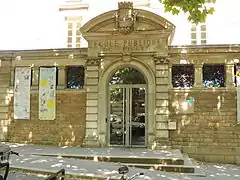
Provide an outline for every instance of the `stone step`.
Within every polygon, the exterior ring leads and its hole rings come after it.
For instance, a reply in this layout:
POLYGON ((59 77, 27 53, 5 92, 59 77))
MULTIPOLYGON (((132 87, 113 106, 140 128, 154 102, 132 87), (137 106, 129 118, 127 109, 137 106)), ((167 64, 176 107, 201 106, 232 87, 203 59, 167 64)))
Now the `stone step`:
POLYGON ((132 156, 120 155, 112 155, 106 154, 107 155, 100 154, 96 155, 84 154, 72 154, 66 153, 68 154, 62 153, 41 153, 35 152, 37 153, 32 153, 32 155, 36 155, 47 156, 55 157, 72 158, 84 160, 89 160, 101 162, 105 162, 124 163, 145 164, 165 164, 182 165, 184 164, 184 160, 182 155, 180 151, 175 149, 174 154, 172 150, 171 153, 170 153, 162 151, 163 152, 154 152, 153 150, 153 155, 149 156, 148 155, 144 156, 143 155, 139 156, 136 154, 132 156))
POLYGON ((196 167, 197 169, 197 166, 193 166, 179 165, 169 164, 171 165, 165 164, 142 164, 126 163, 121 163, 121 165, 125 165, 129 167, 133 167, 146 169, 162 171, 169 172, 187 173, 194 173, 195 169, 196 167))

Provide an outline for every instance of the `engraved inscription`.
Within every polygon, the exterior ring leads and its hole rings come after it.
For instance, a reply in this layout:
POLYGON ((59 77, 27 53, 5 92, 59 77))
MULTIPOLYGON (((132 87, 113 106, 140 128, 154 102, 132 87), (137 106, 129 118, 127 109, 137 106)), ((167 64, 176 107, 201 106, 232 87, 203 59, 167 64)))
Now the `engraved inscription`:
POLYGON ((98 40, 90 41, 89 44, 89 48, 98 48, 102 50, 102 51, 113 52, 114 50, 121 51, 142 51, 147 49, 151 47, 157 46, 157 45, 161 44, 162 41, 161 40, 147 39, 133 40, 129 39, 131 40, 98 40))

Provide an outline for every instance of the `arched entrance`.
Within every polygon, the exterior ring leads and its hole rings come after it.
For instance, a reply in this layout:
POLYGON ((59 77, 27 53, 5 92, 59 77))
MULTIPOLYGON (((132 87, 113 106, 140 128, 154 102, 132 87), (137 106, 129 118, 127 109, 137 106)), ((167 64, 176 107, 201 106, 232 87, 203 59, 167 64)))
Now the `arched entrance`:
POLYGON ((136 69, 129 67, 119 69, 114 72, 109 80, 108 93, 109 98, 108 115, 108 144, 111 146, 146 146, 147 138, 147 118, 146 114, 147 110, 147 101, 146 97, 147 93, 147 82, 143 74, 136 69))

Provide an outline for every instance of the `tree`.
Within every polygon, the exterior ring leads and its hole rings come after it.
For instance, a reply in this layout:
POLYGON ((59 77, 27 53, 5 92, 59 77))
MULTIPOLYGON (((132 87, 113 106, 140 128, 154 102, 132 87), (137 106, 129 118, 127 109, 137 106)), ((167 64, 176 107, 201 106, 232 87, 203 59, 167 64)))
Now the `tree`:
MULTIPOLYGON (((210 7, 209 9, 206 5, 206 2, 211 2, 208 0, 158 0, 164 5, 166 13, 167 12, 171 12, 174 15, 180 14, 178 13, 181 12, 181 11, 188 14, 188 20, 193 23, 196 24, 200 23, 205 22, 208 15, 214 13, 214 8, 210 7)), ((210 1, 215 3, 216 0, 212 0, 210 1)))

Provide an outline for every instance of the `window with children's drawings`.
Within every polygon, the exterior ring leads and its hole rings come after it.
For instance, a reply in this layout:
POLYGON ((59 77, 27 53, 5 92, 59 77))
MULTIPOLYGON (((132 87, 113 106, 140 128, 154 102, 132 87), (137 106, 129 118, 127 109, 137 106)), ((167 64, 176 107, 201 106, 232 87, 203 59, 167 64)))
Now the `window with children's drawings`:
POLYGON ((224 87, 225 85, 225 68, 224 64, 204 64, 203 67, 203 87, 208 88, 214 87, 217 88, 224 87))
POLYGON ((183 65, 172 65, 172 84, 174 88, 189 88, 193 87, 194 83, 194 66, 190 64, 185 65, 185 64, 183 65))

